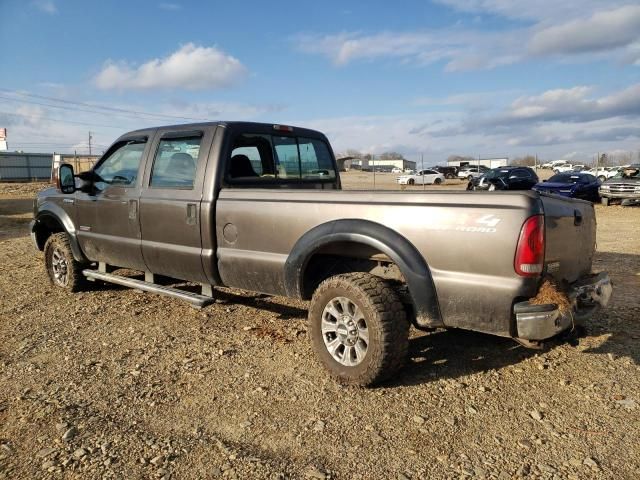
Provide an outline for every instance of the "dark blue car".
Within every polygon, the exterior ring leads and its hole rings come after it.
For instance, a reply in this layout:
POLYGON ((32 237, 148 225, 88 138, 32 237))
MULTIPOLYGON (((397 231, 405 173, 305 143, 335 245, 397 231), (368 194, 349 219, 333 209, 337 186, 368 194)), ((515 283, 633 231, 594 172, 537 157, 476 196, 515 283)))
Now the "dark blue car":
POLYGON ((599 201, 599 195, 598 190, 601 182, 594 176, 588 173, 572 172, 556 174, 546 181, 535 184, 532 188, 539 192, 551 193, 573 198, 577 198, 595 202, 599 201))

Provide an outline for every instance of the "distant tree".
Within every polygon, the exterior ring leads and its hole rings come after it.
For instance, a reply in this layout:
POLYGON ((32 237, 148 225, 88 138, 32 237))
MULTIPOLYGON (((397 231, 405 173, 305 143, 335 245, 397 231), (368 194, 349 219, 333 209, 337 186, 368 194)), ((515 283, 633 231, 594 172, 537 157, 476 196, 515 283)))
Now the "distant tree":
POLYGON ((516 157, 511 160, 511 165, 520 166, 534 166, 536 162, 536 160, 535 156, 529 155, 525 155, 527 156, 520 157, 516 157))
POLYGON ((384 152, 378 155, 377 154, 378 159, 385 160, 399 160, 404 159, 403 155, 397 152, 384 152))
POLYGON ((356 158, 363 158, 363 154, 359 151, 354 149, 347 149, 345 156, 356 158))
POLYGON ((599 162, 599 166, 605 166, 609 165, 609 155, 608 157, 607 153, 603 153, 601 154, 600 155, 599 162))

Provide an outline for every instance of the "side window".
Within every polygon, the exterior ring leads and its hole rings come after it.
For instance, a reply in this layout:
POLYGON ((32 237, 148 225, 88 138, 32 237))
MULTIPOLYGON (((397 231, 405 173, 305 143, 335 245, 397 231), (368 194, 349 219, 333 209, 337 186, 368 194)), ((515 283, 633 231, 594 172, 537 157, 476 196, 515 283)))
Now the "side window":
POLYGON ((275 178, 275 174, 273 164, 273 150, 270 136, 266 135, 252 134, 242 134, 235 138, 232 147, 228 168, 228 177, 232 180, 250 180, 271 179, 275 178))
POLYGON ((516 178, 523 179, 529 178, 530 176, 527 170, 523 169, 516 169, 513 174, 516 178))
POLYGON ((159 188, 193 189, 197 163, 202 137, 175 138, 161 139, 155 157, 151 174, 150 187, 159 188))
POLYGON ((105 159, 98 165, 94 171, 101 179, 96 185, 98 189, 102 190, 108 185, 116 185, 126 187, 135 185, 140 164, 146 143, 142 141, 131 141, 129 142, 124 142, 119 146, 105 159))
POLYGON ((299 150, 301 166, 301 174, 302 178, 314 178, 318 177, 325 178, 334 178, 335 174, 332 159, 326 144, 320 140, 303 138, 298 138, 299 146, 299 150))

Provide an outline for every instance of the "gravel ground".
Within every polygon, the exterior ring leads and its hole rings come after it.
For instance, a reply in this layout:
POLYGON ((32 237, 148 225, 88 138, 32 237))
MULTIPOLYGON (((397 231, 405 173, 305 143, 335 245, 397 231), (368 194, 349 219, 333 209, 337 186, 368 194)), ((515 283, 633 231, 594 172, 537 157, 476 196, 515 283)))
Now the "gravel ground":
POLYGON ((584 334, 550 342, 544 351, 525 350, 510 340, 461 331, 412 332, 409 364, 394 381, 376 389, 345 388, 330 380, 313 356, 307 336, 306 303, 226 289, 216 290, 216 303, 198 312, 179 301, 107 285, 74 296, 49 286, 40 253, 35 252, 26 234, 33 194, 41 185, 0 185, 0 478, 215 478, 408 479, 471 478, 638 479, 640 470, 640 325, 640 207, 598 207, 598 252, 594 268, 609 270, 616 285, 611 307, 588 322, 584 334))

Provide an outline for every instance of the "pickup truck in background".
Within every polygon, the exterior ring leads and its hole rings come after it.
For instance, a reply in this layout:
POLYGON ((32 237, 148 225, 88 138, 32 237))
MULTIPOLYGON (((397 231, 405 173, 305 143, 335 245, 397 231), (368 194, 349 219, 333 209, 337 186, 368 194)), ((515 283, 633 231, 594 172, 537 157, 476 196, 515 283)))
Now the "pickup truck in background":
POLYGON ((200 308, 213 301, 216 287, 230 287, 309 301, 309 328, 312 345, 322 363, 335 378, 347 384, 370 385, 391 377, 403 364, 407 356, 410 323, 421 329, 460 327, 512 338, 530 346, 556 335, 607 304, 613 288, 606 273, 592 274, 596 223, 591 203, 532 192, 494 192, 490 194, 442 190, 425 192, 343 191, 330 144, 322 133, 298 127, 240 122, 214 122, 143 129, 120 136, 90 171, 75 175, 70 165, 59 166, 57 186, 38 193, 31 228, 34 245, 44 253, 45 268, 53 285, 73 292, 87 287, 87 279, 109 282, 183 299, 200 308), (155 282, 158 275, 195 283, 201 287, 200 294, 155 282), (561 303, 540 298, 541 285, 557 284, 561 303), (140 272, 137 278, 116 270, 120 267, 140 272), (459 254, 472 244, 473 254, 459 254))
POLYGON ((601 203, 606 206, 610 205, 612 201, 623 203, 625 201, 640 202, 640 164, 632 164, 620 168, 613 177, 610 178, 600 185, 599 193, 601 198, 601 203))

